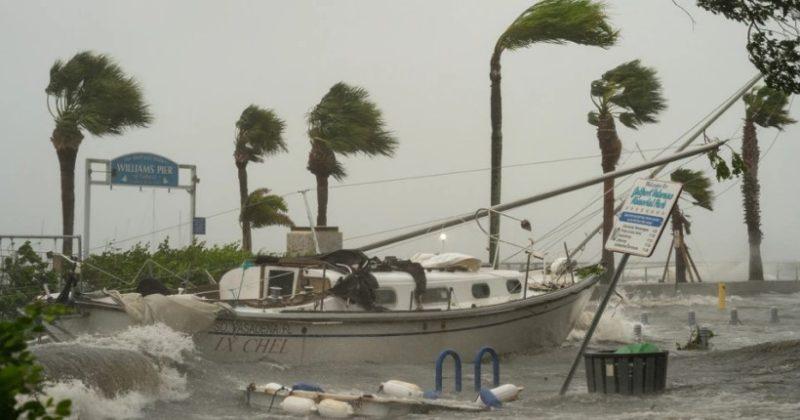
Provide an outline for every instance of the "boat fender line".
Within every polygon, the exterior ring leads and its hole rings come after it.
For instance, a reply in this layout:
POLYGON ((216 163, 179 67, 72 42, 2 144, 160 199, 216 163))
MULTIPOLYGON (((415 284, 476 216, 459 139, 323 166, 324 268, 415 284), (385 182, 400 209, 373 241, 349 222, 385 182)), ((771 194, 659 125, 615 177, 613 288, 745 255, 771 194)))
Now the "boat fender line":
POLYGON ((423 395, 423 391, 419 386, 415 384, 397 380, 389 380, 380 384, 379 392, 393 397, 404 398, 421 398, 423 395))
MULTIPOLYGON (((280 384, 276 383, 269 383, 263 387, 266 394, 273 394, 267 411, 270 412, 274 404, 275 399, 277 396, 279 391, 284 390, 290 390, 284 386, 280 384)), ((253 386, 253 390, 255 390, 254 384, 250 384, 253 386)), ((249 392, 248 393, 248 404, 249 402, 249 392)), ((249 386, 247 391, 250 391, 250 387, 249 386)))
POLYGON ((324 393, 324 391, 319 385, 301 382, 298 382, 291 386, 291 391, 297 391, 295 390, 304 391, 308 391, 313 392, 324 393))
POLYGON ((436 361, 435 368, 435 388, 437 393, 441 393, 443 389, 442 380, 442 372, 444 359, 451 355, 455 363, 455 392, 461 392, 462 388, 461 357, 457 352, 451 349, 446 349, 440 353, 436 361))
POLYGON ((313 412, 318 411, 318 407, 312 399, 295 396, 288 396, 281 402, 280 406, 283 410, 290 414, 298 416, 307 416, 313 412))
POLYGON ((320 416, 331 418, 347 418, 353 416, 354 412, 353 408, 349 403, 342 401, 331 399, 323 399, 317 406, 317 410, 320 416))
POLYGON ((481 386, 482 372, 481 372, 483 356, 487 353, 489 354, 492 360, 493 378, 493 386, 497 388, 500 384, 500 361, 497 353, 491 346, 484 346, 477 353, 474 360, 474 387, 476 392, 480 391, 482 387, 481 386))

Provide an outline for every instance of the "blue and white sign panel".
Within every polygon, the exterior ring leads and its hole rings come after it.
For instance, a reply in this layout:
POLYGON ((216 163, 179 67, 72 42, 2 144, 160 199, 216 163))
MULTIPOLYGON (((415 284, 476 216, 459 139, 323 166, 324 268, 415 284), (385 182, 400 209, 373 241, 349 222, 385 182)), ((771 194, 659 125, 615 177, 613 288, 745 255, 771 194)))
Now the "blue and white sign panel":
POLYGON ((669 217, 682 189, 682 184, 648 179, 638 179, 635 184, 629 196, 615 219, 614 227, 605 246, 607 250, 645 257, 651 256, 665 227, 669 217))
POLYGON ((192 222, 192 231, 194 235, 206 235, 206 218, 202 217, 195 217, 192 222))
POLYGON ((140 186, 150 186, 173 187, 178 186, 178 165, 174 162, 162 156, 149 153, 134 153, 121 156, 114 159, 110 162, 111 176, 111 184, 116 184, 140 186))

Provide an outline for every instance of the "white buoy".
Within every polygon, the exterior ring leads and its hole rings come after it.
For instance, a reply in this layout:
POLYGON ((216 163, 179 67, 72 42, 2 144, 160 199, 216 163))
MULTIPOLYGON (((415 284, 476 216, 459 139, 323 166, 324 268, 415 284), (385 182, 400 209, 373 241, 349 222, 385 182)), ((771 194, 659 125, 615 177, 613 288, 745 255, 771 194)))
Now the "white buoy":
MULTIPOLYGON (((524 388, 517 386, 513 384, 506 384, 493 388, 489 390, 499 402, 509 402, 518 399, 519 394, 524 388)), ((475 400, 486 405, 488 404, 482 400, 480 396, 475 400)))
POLYGON ((267 383, 269 384, 264 385, 262 389, 264 393, 266 393, 272 395, 284 388, 281 384, 275 383, 267 383))
POLYGON ((285 411, 290 414, 298 416, 308 416, 318 408, 312 399, 294 396, 288 396, 281 402, 280 407, 285 411))
POLYGON ((353 407, 349 403, 331 399, 324 399, 317 405, 317 409, 320 416, 332 418, 344 418, 351 417, 354 413, 353 407))
POLYGON ((520 393, 524 388, 517 386, 513 384, 505 384, 494 388, 490 390, 500 401, 505 402, 513 401, 517 399, 520 393))
POLYGON ((421 398, 423 395, 423 391, 419 386, 415 384, 397 380, 389 380, 381 384, 380 391, 387 395, 400 398, 421 398))

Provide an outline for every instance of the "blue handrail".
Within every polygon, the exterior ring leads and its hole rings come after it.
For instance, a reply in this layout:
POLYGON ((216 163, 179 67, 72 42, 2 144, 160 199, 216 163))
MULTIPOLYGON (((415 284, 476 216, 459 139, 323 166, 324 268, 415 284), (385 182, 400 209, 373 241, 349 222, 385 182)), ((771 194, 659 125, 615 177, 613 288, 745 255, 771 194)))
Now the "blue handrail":
POLYGON ((481 369, 483 356, 488 352, 492 359, 493 375, 493 386, 497 387, 500 383, 500 364, 498 356, 496 352, 492 347, 484 346, 478 352, 474 360, 474 383, 475 391, 478 392, 481 390, 481 375, 482 377, 481 369))
POLYGON ((435 370, 436 368, 435 377, 435 385, 437 393, 441 393, 443 389, 442 378, 443 362, 448 355, 453 357, 455 364, 455 388, 456 392, 461 392, 462 386, 461 358, 457 352, 451 349, 446 349, 440 353, 436 361, 435 370))

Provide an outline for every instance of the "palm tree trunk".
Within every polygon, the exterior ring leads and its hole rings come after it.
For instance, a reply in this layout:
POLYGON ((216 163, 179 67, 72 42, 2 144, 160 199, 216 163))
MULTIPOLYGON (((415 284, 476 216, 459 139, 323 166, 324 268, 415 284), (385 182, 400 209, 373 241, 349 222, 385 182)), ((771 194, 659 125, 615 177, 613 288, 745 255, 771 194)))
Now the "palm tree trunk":
MULTIPOLYGON (((597 135, 602 157, 602 168, 604 173, 611 172, 615 170, 621 151, 621 144, 616 131, 613 116, 609 113, 603 113, 599 115, 597 135)), ((614 253, 605 249, 604 245, 607 241, 613 228, 615 200, 614 199, 614 189, 615 183, 614 179, 606 179, 603 184, 603 225, 602 229, 603 235, 603 248, 601 261, 605 269, 603 282, 610 282, 615 270, 615 266, 614 253)))
POLYGON ((755 125, 751 119, 745 119, 742 148, 742 157, 747 169, 744 173, 742 187, 745 222, 747 227, 749 246, 749 280, 764 281, 763 266, 761 252, 761 244, 763 235, 761 230, 760 207, 759 199, 760 189, 758 178, 758 172, 759 150, 755 125))
MULTIPOLYGON (((501 203, 502 168, 502 109, 501 86, 501 67, 500 60, 502 49, 497 46, 491 58, 490 65, 490 78, 491 84, 490 105, 491 127, 491 170, 490 193, 490 204, 493 206, 501 203)), ((500 225, 499 215, 495 213, 490 213, 490 227, 489 260, 493 266, 496 253, 497 242, 496 239, 499 235, 500 225)))
POLYGON ((240 203, 240 221, 242 232, 242 250, 248 252, 252 252, 252 245, 251 226, 249 221, 245 220, 245 212, 248 195, 248 182, 246 166, 247 162, 246 161, 242 162, 237 161, 236 163, 239 183, 240 203))
POLYGON ((327 226, 327 216, 328 194, 328 175, 316 175, 317 189, 317 202, 318 206, 317 219, 317 226, 327 226))
MULTIPOLYGON (((62 234, 65 236, 70 236, 74 234, 74 215, 75 197, 74 186, 75 168, 78 150, 81 138, 67 138, 68 134, 55 129, 51 138, 57 153, 60 170, 61 198, 62 208, 62 234)), ((62 245, 62 253, 67 256, 73 255, 73 243, 71 239, 64 239, 62 245)))
POLYGON ((676 203, 672 211, 672 215, 671 217, 673 234, 675 239, 674 241, 675 259, 675 269, 676 283, 686 283, 686 258, 684 246, 683 227, 683 223, 678 204, 676 203))

